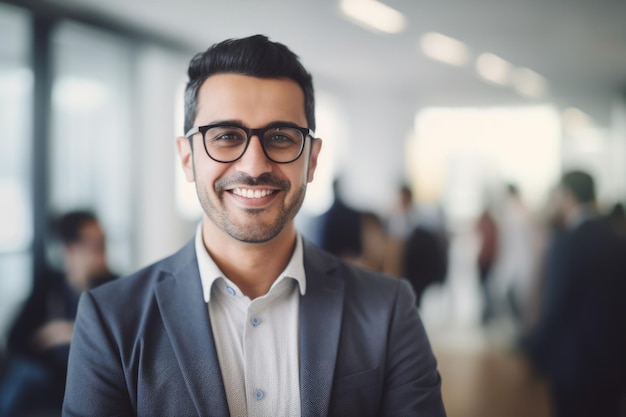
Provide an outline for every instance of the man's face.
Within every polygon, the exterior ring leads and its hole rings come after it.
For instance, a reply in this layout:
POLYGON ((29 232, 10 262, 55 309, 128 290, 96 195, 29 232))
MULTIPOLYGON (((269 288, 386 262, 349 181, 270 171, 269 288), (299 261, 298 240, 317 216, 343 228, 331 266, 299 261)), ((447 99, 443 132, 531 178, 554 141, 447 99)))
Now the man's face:
POLYGON ((549 214, 553 222, 558 225, 566 225, 568 214, 572 212, 572 209, 576 207, 576 202, 570 191, 562 185, 560 185, 554 190, 549 207, 549 214))
MULTIPOLYGON (((193 136, 193 153, 186 138, 177 138, 177 144, 180 158, 188 181, 195 181, 197 193, 206 218, 211 221, 205 227, 215 228, 240 241, 254 243, 267 242, 287 228, 293 229, 293 221, 304 199, 307 183, 312 181, 322 141, 316 140, 310 145, 311 138, 307 138, 303 153, 296 161, 286 164, 278 164, 268 160, 257 137, 253 136, 245 153, 239 160, 231 163, 220 163, 209 158, 203 146, 201 133, 193 136)), ((298 84, 289 79, 265 79, 235 74, 217 74, 208 78, 199 89, 197 114, 194 127, 220 122, 231 121, 249 128, 260 128, 276 122, 284 122, 308 127, 304 107, 304 95, 298 84)))
POLYGON ((65 246, 65 265, 68 272, 68 278, 71 280, 80 280, 71 284, 83 290, 91 287, 91 279, 96 278, 106 273, 108 269, 107 267, 104 232, 97 222, 87 222, 81 228, 79 234, 79 240, 65 246))

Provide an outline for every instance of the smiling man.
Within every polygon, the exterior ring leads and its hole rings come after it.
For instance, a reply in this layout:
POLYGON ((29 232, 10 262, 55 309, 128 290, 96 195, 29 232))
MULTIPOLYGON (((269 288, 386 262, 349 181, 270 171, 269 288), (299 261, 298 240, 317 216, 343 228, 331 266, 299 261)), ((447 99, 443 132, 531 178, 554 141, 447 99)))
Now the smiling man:
POLYGON ((413 293, 406 282, 351 266, 313 246, 299 235, 293 221, 305 197, 307 184, 313 180, 322 141, 316 137, 312 78, 289 49, 260 35, 221 42, 191 60, 185 99, 185 135, 177 139, 178 154, 187 180, 194 182, 204 215, 194 239, 174 255, 113 284, 83 294, 71 348, 64 411, 65 416, 135 415, 148 416, 445 416, 436 362, 415 306, 413 293))

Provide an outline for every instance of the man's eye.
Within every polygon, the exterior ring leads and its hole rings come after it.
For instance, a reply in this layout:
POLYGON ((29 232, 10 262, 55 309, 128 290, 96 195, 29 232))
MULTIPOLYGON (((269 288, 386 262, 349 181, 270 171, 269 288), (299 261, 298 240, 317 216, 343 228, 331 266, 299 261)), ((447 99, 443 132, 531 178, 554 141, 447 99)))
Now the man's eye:
POLYGON ((224 133, 226 134, 222 134, 217 137, 216 136, 216 140, 223 141, 239 141, 243 140, 242 136, 235 133, 224 133))
POLYGON ((280 127, 266 132, 265 141, 266 145, 271 146, 285 148, 294 146, 299 147, 302 141, 302 137, 301 133, 297 130, 287 127, 280 127))
POLYGON ((293 140, 292 138, 286 135, 280 134, 272 134, 268 139, 268 141, 273 143, 292 142, 293 140))
POLYGON ((214 128, 208 131, 206 137, 211 143, 222 144, 238 144, 246 141, 246 133, 238 129, 231 129, 220 127, 218 128, 214 128))

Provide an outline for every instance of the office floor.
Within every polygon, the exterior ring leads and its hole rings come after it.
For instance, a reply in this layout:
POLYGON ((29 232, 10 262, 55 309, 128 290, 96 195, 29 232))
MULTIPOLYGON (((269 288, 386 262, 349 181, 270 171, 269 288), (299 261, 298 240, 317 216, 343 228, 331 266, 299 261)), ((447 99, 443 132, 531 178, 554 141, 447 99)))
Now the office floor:
POLYGON ((449 275, 443 285, 434 285, 428 288, 421 298, 420 312, 438 362, 438 366, 442 379, 443 398, 448 417, 551 417, 550 397, 545 383, 534 376, 524 358, 514 352, 513 341, 517 332, 509 314, 501 314, 486 326, 481 326, 482 295, 475 269, 476 240, 469 234, 457 236, 452 242, 450 258, 449 275))
POLYGON ((505 330, 499 329, 486 330, 477 326, 458 326, 442 327, 429 331, 433 348, 438 360, 438 365, 442 379, 442 388, 444 401, 448 417, 550 417, 550 400, 545 382, 533 375, 525 359, 510 348, 505 330))

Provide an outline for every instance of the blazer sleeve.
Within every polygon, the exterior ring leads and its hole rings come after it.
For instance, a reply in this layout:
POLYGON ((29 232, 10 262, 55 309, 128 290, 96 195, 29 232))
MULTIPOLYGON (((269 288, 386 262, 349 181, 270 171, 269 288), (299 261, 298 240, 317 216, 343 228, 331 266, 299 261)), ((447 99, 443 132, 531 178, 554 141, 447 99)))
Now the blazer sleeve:
POLYGON ((73 337, 70 348, 66 387, 62 415, 67 417, 74 416, 128 416, 135 415, 128 392, 119 352, 112 333, 107 327, 102 311, 98 308, 96 300, 90 292, 84 292, 79 302, 77 318, 75 322, 73 337))
POLYGON ((437 369, 437 364, 422 322, 415 304, 415 296, 407 281, 401 280, 397 288, 393 314, 388 337, 387 362, 384 380, 384 392, 379 416, 419 416, 442 417, 446 416, 441 393, 441 379, 437 369))

